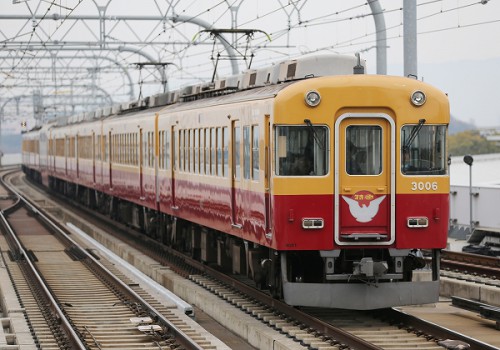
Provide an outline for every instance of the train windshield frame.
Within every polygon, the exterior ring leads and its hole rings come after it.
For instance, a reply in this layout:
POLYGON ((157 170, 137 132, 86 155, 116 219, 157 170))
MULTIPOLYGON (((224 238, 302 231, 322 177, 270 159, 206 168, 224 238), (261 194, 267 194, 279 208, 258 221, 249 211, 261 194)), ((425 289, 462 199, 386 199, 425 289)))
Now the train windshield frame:
POLYGON ((426 175, 447 175, 448 171, 446 142, 447 134, 447 125, 422 125, 412 124, 410 125, 404 125, 401 130, 401 171, 403 175, 415 176, 426 175))
POLYGON ((322 125, 275 125, 275 174, 279 176, 324 176, 328 174, 329 170, 329 130, 328 126, 322 125))

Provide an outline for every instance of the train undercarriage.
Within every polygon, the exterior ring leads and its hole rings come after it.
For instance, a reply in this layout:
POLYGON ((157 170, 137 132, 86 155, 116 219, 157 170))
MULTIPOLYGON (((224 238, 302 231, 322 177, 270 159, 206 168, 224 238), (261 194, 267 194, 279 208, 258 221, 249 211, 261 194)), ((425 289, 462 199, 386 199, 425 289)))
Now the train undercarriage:
MULTIPOLYGON (((151 238, 188 255, 208 265, 216 267, 222 271, 239 275, 259 289, 266 290, 273 296, 293 305, 325 306, 364 309, 372 309, 372 302, 364 300, 370 296, 384 298, 384 293, 394 295, 385 302, 380 303, 381 307, 396 305, 413 304, 433 301, 432 294, 436 292, 439 270, 439 250, 433 251, 431 269, 427 269, 429 277, 424 278, 431 285, 413 281, 413 270, 425 268, 426 263, 418 251, 389 249, 348 249, 328 251, 295 251, 279 252, 257 244, 190 222, 131 203, 88 188, 54 178, 49 178, 49 188, 61 194, 126 225, 134 228, 151 238), (361 301, 345 302, 345 294, 349 295, 353 289, 357 290, 353 298, 361 301), (402 290, 409 295, 409 301, 397 301, 402 290)), ((35 180, 40 177, 32 176, 35 180)))

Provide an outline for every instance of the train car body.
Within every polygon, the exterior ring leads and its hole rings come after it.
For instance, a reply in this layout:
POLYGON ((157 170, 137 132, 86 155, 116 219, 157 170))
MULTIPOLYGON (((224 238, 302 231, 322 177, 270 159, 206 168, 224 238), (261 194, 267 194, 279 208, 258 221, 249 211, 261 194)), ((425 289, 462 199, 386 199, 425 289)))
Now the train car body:
MULTIPOLYGON (((286 62, 272 68, 249 72, 201 89, 188 89, 150 98, 150 108, 133 109, 91 121, 51 128, 51 142, 68 144, 64 157, 53 157, 54 167, 49 170, 52 187, 139 229, 162 243, 176 247, 205 262, 242 275, 291 305, 362 309, 435 302, 439 292, 439 250, 446 246, 449 205, 449 179, 447 166, 446 139, 449 111, 447 95, 429 85, 410 78, 349 74, 356 63, 355 58, 322 56, 286 62), (433 251, 433 261, 427 278, 422 279, 412 271, 425 265, 419 254, 420 248, 433 251)), ((31 154, 26 154, 24 166, 28 174, 37 174, 31 154)), ((34 134, 27 133, 25 140, 28 149, 34 134)))

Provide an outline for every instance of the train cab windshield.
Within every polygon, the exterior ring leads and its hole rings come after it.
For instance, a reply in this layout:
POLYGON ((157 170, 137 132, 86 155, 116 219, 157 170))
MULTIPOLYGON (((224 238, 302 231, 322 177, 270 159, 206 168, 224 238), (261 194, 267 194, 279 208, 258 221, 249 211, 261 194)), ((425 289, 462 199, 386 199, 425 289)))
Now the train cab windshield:
POLYGON ((328 174, 328 128, 325 126, 319 126, 308 125, 304 126, 277 126, 275 130, 275 135, 277 142, 275 143, 276 167, 276 175, 285 176, 322 176, 328 174))
POLYGON ((420 125, 404 125, 401 132, 401 170, 404 175, 443 175, 447 174, 446 139, 446 125, 420 125))

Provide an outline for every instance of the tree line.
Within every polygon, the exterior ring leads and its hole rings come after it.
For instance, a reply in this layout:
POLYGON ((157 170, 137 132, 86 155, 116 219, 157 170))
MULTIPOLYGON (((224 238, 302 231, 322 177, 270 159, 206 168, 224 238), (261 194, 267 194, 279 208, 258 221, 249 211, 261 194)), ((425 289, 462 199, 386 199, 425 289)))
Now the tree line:
POLYGON ((460 156, 468 154, 475 155, 481 154, 496 153, 500 153, 500 148, 497 142, 488 141, 486 137, 482 136, 478 130, 469 130, 461 132, 449 136, 448 141, 448 153, 452 156, 460 156))

